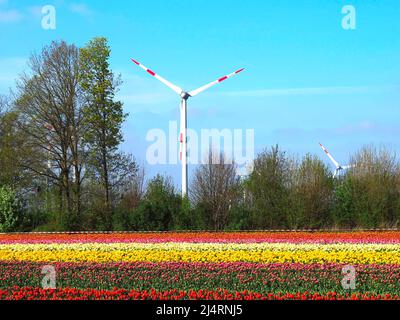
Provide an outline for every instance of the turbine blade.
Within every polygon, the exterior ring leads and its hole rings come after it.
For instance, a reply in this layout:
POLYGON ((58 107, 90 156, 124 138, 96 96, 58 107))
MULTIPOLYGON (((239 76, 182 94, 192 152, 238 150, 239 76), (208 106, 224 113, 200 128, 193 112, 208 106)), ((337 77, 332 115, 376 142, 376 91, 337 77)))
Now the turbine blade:
POLYGON ((352 165, 342 166, 342 169, 346 170, 349 169, 356 167, 355 166, 353 163, 352 165))
POLYGON ((134 63, 151 75, 167 86, 175 92, 180 95, 183 91, 181 88, 173 84, 165 79, 137 61, 131 58, 132 62, 134 63))
POLYGON ((327 155, 333 163, 337 169, 338 168, 340 167, 340 166, 338 162, 333 158, 325 147, 320 143, 319 144, 323 150, 327 155))
POLYGON ((213 86, 243 71, 245 69, 243 68, 236 71, 218 79, 203 86, 199 88, 189 92, 189 95, 193 97, 213 86))

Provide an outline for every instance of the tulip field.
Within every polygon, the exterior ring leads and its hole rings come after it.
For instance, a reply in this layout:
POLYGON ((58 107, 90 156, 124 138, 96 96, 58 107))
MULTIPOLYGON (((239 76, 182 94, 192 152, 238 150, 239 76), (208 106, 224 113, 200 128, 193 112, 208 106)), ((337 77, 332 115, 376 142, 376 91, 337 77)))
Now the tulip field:
POLYGON ((100 299, 120 300, 135 299, 185 299, 250 300, 299 299, 325 300, 344 299, 400 299, 400 231, 355 232, 228 232, 224 233, 202 232, 137 233, 17 234, 0 234, 0 299, 18 300, 23 299, 81 299, 85 300, 100 299), (53 266, 55 271, 55 288, 43 288, 43 266, 53 266), (343 288, 344 266, 351 266, 355 271, 355 288, 343 288))

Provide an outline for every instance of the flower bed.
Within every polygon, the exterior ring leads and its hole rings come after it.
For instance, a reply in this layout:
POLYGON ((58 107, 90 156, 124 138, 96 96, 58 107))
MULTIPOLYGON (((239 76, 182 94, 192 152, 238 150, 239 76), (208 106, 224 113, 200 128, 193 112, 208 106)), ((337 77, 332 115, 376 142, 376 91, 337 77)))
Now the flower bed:
POLYGON ((218 299, 311 299, 315 300, 330 299, 398 299, 400 295, 400 232, 310 233, 284 232, 280 233, 262 232, 247 233, 154 233, 110 234, 0 234, 0 299, 218 299), (46 265, 54 266, 56 273, 56 289, 43 289, 41 284, 43 279, 42 268, 46 265), (352 265, 356 271, 356 288, 352 290, 343 288, 341 282, 343 278, 342 269, 346 265, 352 265))

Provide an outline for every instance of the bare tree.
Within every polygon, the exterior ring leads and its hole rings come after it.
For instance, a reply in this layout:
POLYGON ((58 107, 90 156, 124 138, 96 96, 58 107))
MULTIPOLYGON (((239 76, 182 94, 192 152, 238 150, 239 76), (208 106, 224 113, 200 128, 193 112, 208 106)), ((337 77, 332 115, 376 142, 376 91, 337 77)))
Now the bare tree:
POLYGON ((329 169, 321 160, 314 156, 306 154, 291 175, 293 183, 290 190, 291 194, 292 209, 293 213, 288 214, 290 227, 305 227, 309 228, 318 227, 322 227, 329 223, 329 212, 332 199, 333 189, 333 183, 329 169), (302 225, 297 224, 301 221, 302 225))
POLYGON ((121 192, 121 204, 123 208, 127 210, 131 210, 137 208, 140 202, 143 198, 145 193, 145 172, 144 168, 139 168, 141 169, 136 169, 134 174, 125 183, 121 192))
POLYGON ((33 172, 38 176, 46 178, 60 189, 60 209, 67 212, 68 224, 73 228, 79 225, 81 210, 81 186, 82 182, 83 152, 80 141, 84 129, 82 125, 82 114, 79 98, 79 88, 77 79, 78 71, 78 49, 73 45, 69 45, 63 42, 55 42, 44 48, 41 54, 33 54, 30 60, 30 74, 24 74, 21 78, 18 85, 18 99, 16 103, 20 117, 20 127, 30 136, 25 144, 38 152, 27 158, 23 166, 33 172))
POLYGON ((223 154, 217 154, 210 150, 206 163, 199 166, 195 172, 190 192, 192 200, 195 204, 204 208, 207 218, 212 226, 215 230, 221 230, 227 225, 228 221, 230 208, 238 202, 240 198, 240 179, 237 175, 237 165, 232 161, 228 161, 223 154))
POLYGON ((368 145, 359 150, 352 158, 352 162, 354 166, 349 172, 349 178, 351 182, 353 203, 356 213, 357 224, 366 227, 391 227, 398 224, 400 216, 398 209, 400 194, 397 186, 396 175, 398 171, 398 162, 396 154, 383 146, 378 148, 372 145, 368 145))
POLYGON ((0 95, 0 117, 2 116, 4 112, 8 109, 8 101, 6 97, 2 95, 0 95))

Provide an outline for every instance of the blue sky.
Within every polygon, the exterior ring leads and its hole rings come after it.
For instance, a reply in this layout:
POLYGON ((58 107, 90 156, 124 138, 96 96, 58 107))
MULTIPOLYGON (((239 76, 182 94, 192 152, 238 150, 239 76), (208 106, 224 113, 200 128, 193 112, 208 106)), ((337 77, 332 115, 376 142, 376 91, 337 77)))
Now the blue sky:
POLYGON ((202 128, 254 129, 256 152, 268 146, 278 143, 286 150, 301 155, 309 152, 324 156, 317 143, 322 141, 340 162, 346 162, 351 152, 368 143, 384 144, 396 151, 400 152, 400 18, 400 2, 396 0, 328 1, 315 0, 249 1, 218 0, 78 1, 24 1, 0 0, 0 93, 7 93, 14 85, 14 80, 26 67, 26 61, 32 51, 38 51, 52 40, 64 39, 81 47, 96 35, 108 37, 112 51, 112 69, 121 75, 124 82, 118 95, 130 115, 124 127, 125 142, 122 149, 133 153, 140 162, 145 164, 149 175, 159 172, 170 174, 179 182, 179 165, 151 166, 145 163, 145 152, 150 143, 145 140, 146 134, 152 128, 168 129, 168 122, 179 119, 179 99, 176 94, 132 64, 129 59, 133 57, 174 83, 189 91, 241 67, 246 68, 245 72, 190 100, 188 114, 189 127, 198 131, 202 128), (41 29, 41 7, 48 4, 56 6, 57 30, 41 29), (353 5, 356 10, 356 30, 343 30, 341 23, 343 16, 341 10, 344 5, 353 5))

